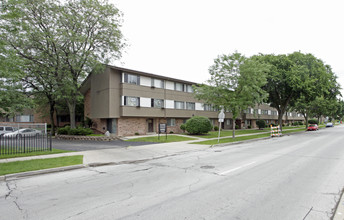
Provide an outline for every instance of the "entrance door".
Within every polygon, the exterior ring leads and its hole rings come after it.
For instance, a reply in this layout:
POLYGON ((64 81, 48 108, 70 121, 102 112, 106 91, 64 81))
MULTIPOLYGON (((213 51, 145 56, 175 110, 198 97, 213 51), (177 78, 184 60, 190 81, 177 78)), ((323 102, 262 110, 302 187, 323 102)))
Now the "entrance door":
POLYGON ((117 119, 113 118, 114 119, 107 119, 107 130, 111 133, 116 134, 117 130, 117 119))
POLYGON ((148 119, 147 124, 148 122, 148 132, 153 132, 154 130, 154 125, 153 121, 155 120, 151 119, 148 119))

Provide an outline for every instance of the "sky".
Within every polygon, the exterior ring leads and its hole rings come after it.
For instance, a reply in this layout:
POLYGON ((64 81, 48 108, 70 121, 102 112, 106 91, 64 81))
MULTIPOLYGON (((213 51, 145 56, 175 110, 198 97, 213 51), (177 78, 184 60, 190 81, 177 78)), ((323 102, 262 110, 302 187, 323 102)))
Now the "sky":
MULTIPOLYGON (((268 54, 288 54, 298 51, 305 53, 310 53, 330 65, 338 77, 337 81, 344 87, 344 62, 343 58, 344 46, 344 12, 344 0, 290 0, 286 1, 276 0, 151 0, 110 0, 123 14, 122 32, 129 46, 125 48, 121 59, 111 63, 117 66, 198 83, 203 83, 210 78, 208 70, 217 56, 224 54, 230 54, 236 51, 248 57, 259 53, 268 54)), ((344 89, 341 90, 344 97, 344 89)))

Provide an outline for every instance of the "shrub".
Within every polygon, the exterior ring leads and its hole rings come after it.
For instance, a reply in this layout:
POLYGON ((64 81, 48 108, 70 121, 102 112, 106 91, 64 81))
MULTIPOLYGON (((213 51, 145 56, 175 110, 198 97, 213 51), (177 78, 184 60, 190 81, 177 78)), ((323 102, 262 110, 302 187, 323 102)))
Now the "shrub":
POLYGON ((258 125, 259 129, 265 128, 266 124, 264 120, 257 120, 256 124, 258 125))
POLYGON ((251 125, 248 125, 248 129, 251 129, 251 125))
POLYGON ((88 128, 79 127, 74 129, 71 129, 70 126, 66 126, 58 129, 58 134, 63 135, 82 135, 82 136, 86 135, 93 134, 93 133, 92 129, 88 128))
POLYGON ((214 130, 217 131, 219 130, 219 127, 218 126, 214 126, 214 130))
POLYGON ((318 120, 315 119, 311 119, 307 122, 310 124, 318 124, 318 120))
POLYGON ((205 117, 201 116, 193 116, 193 117, 186 121, 186 131, 190 134, 202 134, 207 133, 212 129, 212 125, 209 119, 205 117))
POLYGON ((139 135, 139 133, 137 132, 135 132, 135 135, 139 135))
POLYGON ((235 129, 239 129, 239 126, 237 125, 235 125, 235 129))
POLYGON ((304 123, 300 121, 297 123, 300 125, 304 125, 304 123))
POLYGON ((172 134, 175 132, 171 131, 168 133, 172 134))
POLYGON ((186 126, 185 124, 181 124, 180 127, 181 131, 182 129, 185 134, 186 126))

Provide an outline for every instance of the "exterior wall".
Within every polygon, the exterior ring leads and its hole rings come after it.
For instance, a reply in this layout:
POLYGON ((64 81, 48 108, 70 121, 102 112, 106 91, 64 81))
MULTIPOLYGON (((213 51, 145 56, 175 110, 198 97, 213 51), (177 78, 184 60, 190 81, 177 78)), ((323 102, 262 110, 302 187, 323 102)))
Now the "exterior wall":
POLYGON ((122 118, 118 119, 118 127, 117 131, 118 131, 117 135, 120 136, 132 136, 136 134, 134 133, 145 134, 146 134, 148 129, 147 130, 147 125, 146 118, 122 118))
MULTIPOLYGON (((157 132, 159 123, 166 123, 168 118, 172 118, 176 119, 176 126, 168 126, 168 132, 171 131, 178 133, 182 132, 180 126, 185 120, 194 116, 204 116, 210 118, 215 126, 219 126, 218 119, 218 111, 204 111, 203 103, 194 98, 194 94, 189 92, 175 90, 175 83, 180 83, 184 86, 196 84, 194 83, 185 81, 116 67, 108 67, 104 73, 93 75, 86 80, 82 89, 85 96, 85 116, 90 117, 94 122, 94 126, 98 131, 106 132, 107 119, 114 118, 118 119, 117 124, 117 136, 135 135, 135 133, 144 134, 148 133, 148 120, 152 119, 154 124, 153 128, 153 132, 157 132), (124 73, 140 76, 140 85, 124 83, 124 73), (140 106, 124 106, 124 96, 140 97, 140 106), (175 109, 175 101, 185 102, 190 102, 195 103, 195 110, 179 109, 175 109), (164 99, 164 108, 159 108, 151 107, 151 99, 164 99), (152 86, 152 79, 164 80, 164 88, 157 88, 157 86, 152 86)), ((250 123, 252 128, 257 128, 256 120, 261 119, 269 123, 276 123, 278 116, 276 113, 276 109, 272 108, 267 104, 262 104, 254 107, 246 113, 240 115, 236 122, 239 128, 247 128, 250 123), (253 114, 254 108, 259 114, 253 114)), ((288 121, 303 121, 303 117, 298 117, 294 114, 288 114, 288 121)), ((232 123, 228 125, 225 120, 223 127, 226 129, 232 129, 232 123)), ((226 119, 231 119, 233 114, 226 112, 226 119)), ((284 114, 283 119, 286 120, 284 114)))

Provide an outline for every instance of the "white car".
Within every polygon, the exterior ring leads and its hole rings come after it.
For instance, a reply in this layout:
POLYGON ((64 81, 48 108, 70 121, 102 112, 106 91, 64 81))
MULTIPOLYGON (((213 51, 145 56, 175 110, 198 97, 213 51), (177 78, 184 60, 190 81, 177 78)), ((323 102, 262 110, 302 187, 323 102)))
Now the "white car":
POLYGON ((0 136, 1 136, 6 133, 10 133, 14 131, 15 129, 13 127, 7 126, 0 126, 0 136))
POLYGON ((2 136, 7 137, 24 137, 22 136, 28 137, 37 136, 42 133, 40 130, 33 129, 29 128, 24 128, 13 132, 7 133, 2 136))

